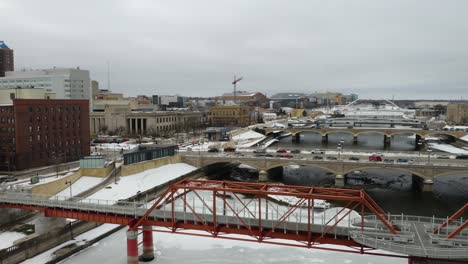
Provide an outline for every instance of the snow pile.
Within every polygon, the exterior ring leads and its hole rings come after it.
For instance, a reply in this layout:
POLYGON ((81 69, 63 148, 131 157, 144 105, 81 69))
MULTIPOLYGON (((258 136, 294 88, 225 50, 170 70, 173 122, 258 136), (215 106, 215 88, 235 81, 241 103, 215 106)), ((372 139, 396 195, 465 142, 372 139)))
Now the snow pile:
POLYGON ((236 140, 234 141, 241 140, 248 140, 262 138, 264 137, 264 135, 260 133, 258 133, 254 131, 249 130, 249 131, 242 133, 238 135, 232 137, 232 140, 236 140))
POLYGON ((468 141, 468 135, 465 136, 460 138, 461 140, 468 141))
MULTIPOLYGON (((85 191, 86 191, 102 182, 106 178, 95 177, 85 176, 81 176, 77 181, 73 183, 71 187, 72 191, 72 195, 75 196, 85 191)), ((70 193, 70 188, 65 188, 65 189, 58 193, 50 199, 57 197, 55 196, 63 197, 69 197, 70 193)))
POLYGON ((22 238, 26 236, 25 234, 16 232, 11 232, 8 231, 0 233, 0 249, 8 248, 9 247, 13 245, 14 241, 15 241, 22 238))
POLYGON ((275 128, 286 128, 286 125, 278 123, 275 123, 270 127, 275 128))
MULTIPOLYGON (((284 202, 288 204, 293 206, 297 204, 298 203, 300 199, 296 197, 287 196, 275 195, 267 195, 271 198, 278 201, 284 202)), ((326 202, 325 200, 315 199, 314 200, 314 207, 317 208, 330 208, 330 203, 326 202)), ((306 202, 302 204, 303 208, 305 206, 307 206, 307 202, 306 202)))
POLYGON ((237 142, 237 147, 242 148, 246 148, 251 147, 257 144, 266 138, 263 134, 252 131, 250 130, 248 131, 240 134, 236 136, 233 136, 232 139, 233 141, 237 142))
POLYGON ((138 147, 138 144, 131 144, 126 142, 124 143, 105 143, 99 144, 95 146, 95 149, 107 150, 112 151, 121 151, 122 149, 128 151, 128 150, 132 150, 138 147))
POLYGON ((116 201, 120 199, 125 199, 134 195, 139 192, 143 192, 154 187, 164 183, 195 170, 196 167, 183 163, 178 163, 176 164, 172 164, 149 170, 129 176, 121 177, 119 181, 110 185, 87 198, 92 199, 111 200, 116 201))
POLYGON ((435 149, 446 152, 454 154, 468 154, 468 151, 461 148, 456 147, 448 144, 443 144, 429 143, 430 148, 435 149))

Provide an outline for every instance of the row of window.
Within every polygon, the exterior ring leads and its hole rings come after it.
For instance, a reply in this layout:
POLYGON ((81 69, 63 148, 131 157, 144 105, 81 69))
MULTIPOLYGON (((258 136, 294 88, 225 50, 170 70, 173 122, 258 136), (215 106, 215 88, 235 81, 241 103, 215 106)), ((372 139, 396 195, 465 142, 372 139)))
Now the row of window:
POLYGON ((38 112, 42 112, 42 111, 46 113, 49 111, 53 113, 56 109, 57 112, 67 111, 66 112, 70 111, 79 112, 81 111, 81 107, 79 106, 66 106, 50 107, 46 106, 42 107, 31 107, 30 105, 29 110, 29 112, 32 113, 33 111, 38 112))

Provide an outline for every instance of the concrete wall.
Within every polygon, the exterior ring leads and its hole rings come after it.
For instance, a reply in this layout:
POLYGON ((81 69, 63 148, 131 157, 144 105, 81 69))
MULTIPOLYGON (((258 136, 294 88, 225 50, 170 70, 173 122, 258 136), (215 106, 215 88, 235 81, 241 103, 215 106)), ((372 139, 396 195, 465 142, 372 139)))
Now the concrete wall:
POLYGON ((69 187, 69 185, 64 182, 70 181, 74 183, 82 176, 102 177, 103 178, 110 174, 115 166, 109 166, 104 168, 84 168, 70 175, 49 183, 42 184, 32 187, 31 192, 33 194, 37 194, 49 196, 52 196, 60 192, 69 187))
POLYGON ((131 175, 145 171, 151 169, 160 167, 165 165, 177 163, 182 163, 181 159, 179 155, 175 155, 175 156, 166 157, 158 159, 142 162, 122 166, 121 176, 126 176, 131 175))
POLYGON ((99 177, 103 178, 109 175, 114 168, 114 166, 108 166, 104 168, 81 168, 80 170, 82 175, 84 176, 88 176, 99 177))
POLYGON ((33 194, 37 194, 41 195, 52 196, 65 189, 69 187, 69 184, 65 184, 65 182, 70 181, 73 183, 77 181, 82 175, 80 170, 70 175, 62 178, 55 181, 43 184, 37 185, 33 187, 32 186, 31 193, 33 194))
POLYGON ((68 225, 56 229, 32 239, 23 242, 17 245, 1 250, 0 251, 0 264, 16 264, 61 244, 71 239, 72 234, 75 237, 100 225, 100 224, 92 222, 77 222, 71 225, 72 232, 70 232, 70 226, 68 225))

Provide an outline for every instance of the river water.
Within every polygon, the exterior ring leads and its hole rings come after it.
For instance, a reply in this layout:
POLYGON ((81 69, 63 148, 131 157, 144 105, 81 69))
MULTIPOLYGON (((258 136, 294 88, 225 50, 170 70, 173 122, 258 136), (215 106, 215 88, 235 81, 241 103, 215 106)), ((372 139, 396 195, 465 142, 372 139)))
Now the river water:
MULTIPOLYGON (((433 192, 420 192, 420 185, 416 183, 419 178, 403 171, 382 169, 370 169, 356 174, 352 173, 346 175, 346 186, 353 188, 364 188, 379 205, 386 211, 397 214, 403 213, 407 214, 444 217, 450 215, 468 201, 468 174, 455 174, 434 179, 433 192)), ((300 148, 312 149, 319 148, 336 150, 340 141, 344 141, 343 146, 344 151, 351 149, 371 150, 380 151, 384 149, 384 135, 377 133, 366 133, 358 136, 358 144, 353 144, 353 136, 346 132, 338 132, 330 133, 328 137, 328 144, 322 144, 321 134, 310 132, 306 132, 301 135, 300 143, 292 143, 291 136, 280 139, 278 143, 271 146, 271 148, 285 148, 289 149, 300 148)), ((288 166, 283 169, 282 182, 286 184, 310 186, 334 186, 335 174, 316 168, 310 167, 288 166)), ((392 137, 390 147, 386 150, 401 151, 415 151, 415 136, 410 134, 399 134, 392 137)), ((231 169, 230 179, 256 181, 255 172, 248 173, 248 170, 231 169)))

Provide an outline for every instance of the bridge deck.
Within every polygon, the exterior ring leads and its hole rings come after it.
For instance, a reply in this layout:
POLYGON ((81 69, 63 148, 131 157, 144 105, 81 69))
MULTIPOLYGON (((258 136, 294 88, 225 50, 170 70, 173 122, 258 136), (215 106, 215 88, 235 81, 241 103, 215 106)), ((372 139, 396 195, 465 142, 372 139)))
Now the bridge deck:
MULTIPOLYGON (((353 240, 359 244, 392 252, 414 256, 438 258, 468 258, 468 231, 463 231, 451 240, 446 239, 446 233, 442 232, 437 235, 430 233, 433 229, 443 223, 445 219, 411 216, 388 216, 393 224, 401 227, 401 231, 396 235, 390 233, 375 215, 365 217, 363 227, 360 215, 349 208, 334 208, 326 210, 303 206, 303 200, 295 200, 296 207, 289 205, 281 205, 265 199, 261 200, 257 197, 238 195, 229 192, 222 197, 210 195, 211 191, 204 191, 190 191, 166 198, 163 203, 147 215, 144 223, 159 226, 186 229, 205 230, 211 232, 217 230, 228 233, 248 235, 254 237, 265 237, 257 240, 267 239, 284 238, 305 243, 326 243, 331 240, 320 240, 326 233, 327 239, 337 239, 338 243, 352 245, 353 240)), ((141 203, 134 203, 87 199, 75 201, 59 197, 51 199, 41 196, 14 192, 0 193, 0 205, 9 207, 63 211, 65 210, 93 214, 99 213, 108 216, 116 215, 125 216, 131 219, 140 219, 147 211, 146 205, 141 203)), ((448 226, 448 230, 454 230, 461 222, 454 221, 448 226)))

